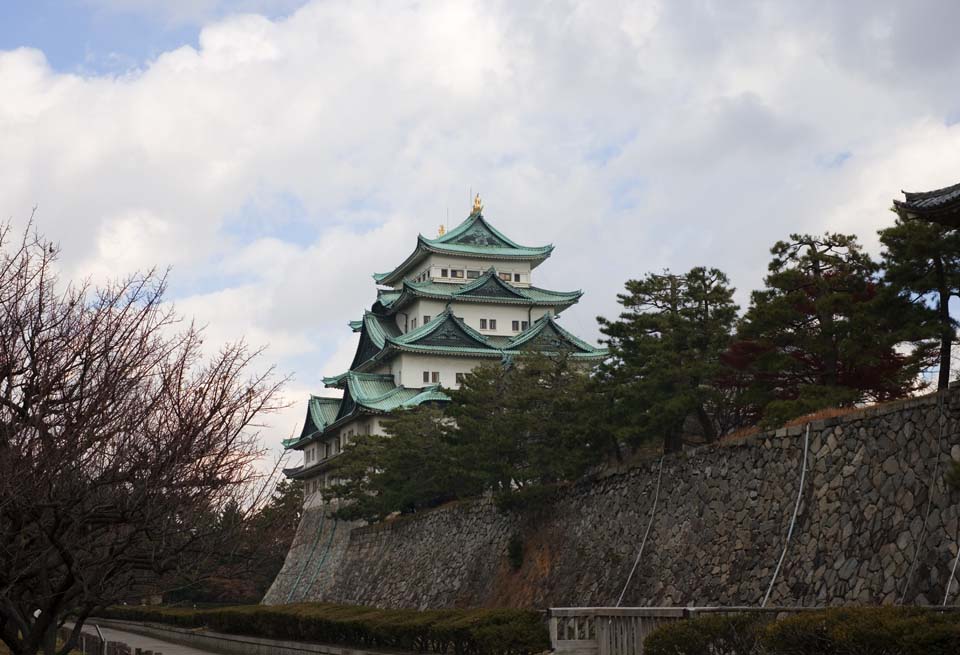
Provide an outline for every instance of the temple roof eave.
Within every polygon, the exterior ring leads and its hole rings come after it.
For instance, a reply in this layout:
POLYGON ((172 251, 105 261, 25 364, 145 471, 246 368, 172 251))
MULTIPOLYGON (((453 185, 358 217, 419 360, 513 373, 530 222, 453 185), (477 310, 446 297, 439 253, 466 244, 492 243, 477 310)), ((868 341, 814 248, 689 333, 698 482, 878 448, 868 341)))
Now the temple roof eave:
POLYGON ((486 304, 504 304, 535 307, 552 307, 558 313, 578 302, 583 294, 582 290, 565 292, 548 290, 538 287, 515 287, 498 278, 495 271, 492 267, 476 280, 460 285, 431 282, 412 282, 405 279, 400 290, 382 291, 375 306, 391 316, 414 300, 421 299, 437 300, 443 302, 462 302, 486 304), (486 295, 476 292, 492 284, 499 295, 486 295))
POLYGON ((924 219, 951 227, 960 227, 960 183, 943 188, 924 192, 911 192, 903 191, 905 200, 893 199, 894 208, 903 219, 924 219))
POLYGON ((400 282, 408 269, 431 254, 437 254, 457 256, 467 256, 472 258, 505 261, 529 261, 532 269, 550 257, 554 249, 553 244, 537 247, 522 246, 511 241, 483 220, 482 215, 470 216, 458 229, 472 226, 476 220, 483 221, 484 227, 494 233, 508 245, 491 247, 450 243, 447 239, 458 234, 456 229, 437 239, 429 239, 420 234, 417 240, 417 245, 413 252, 398 266, 389 272, 372 274, 376 284, 391 285, 400 282))

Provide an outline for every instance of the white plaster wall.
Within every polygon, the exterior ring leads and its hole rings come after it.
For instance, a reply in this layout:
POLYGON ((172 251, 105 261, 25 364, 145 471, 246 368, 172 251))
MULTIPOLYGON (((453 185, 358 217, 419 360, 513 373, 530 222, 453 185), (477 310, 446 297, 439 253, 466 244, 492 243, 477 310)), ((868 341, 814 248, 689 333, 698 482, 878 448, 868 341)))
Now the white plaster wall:
POLYGON ((512 326, 512 321, 529 321, 531 324, 553 308, 522 306, 524 305, 494 305, 490 304, 461 302, 452 304, 455 315, 463 319, 467 325, 485 335, 500 336, 516 336, 521 330, 513 331, 512 326), (495 330, 487 329, 480 329, 480 318, 497 320, 497 326, 495 330))
POLYGON ((459 386, 456 381, 456 373, 467 373, 477 366, 486 363, 496 363, 500 360, 493 358, 474 358, 450 356, 446 357, 433 356, 411 353, 403 353, 395 359, 403 370, 404 386, 410 388, 421 388, 435 384, 431 382, 423 382, 423 371, 440 373, 440 384, 445 387, 454 388, 459 386))
MULTIPOLYGON (((321 460, 325 457, 325 450, 327 442, 332 444, 332 456, 339 453, 343 446, 349 443, 359 434, 384 434, 380 417, 362 416, 341 427, 336 435, 332 435, 305 448, 303 454, 312 449, 321 460), (335 444, 336 436, 340 437, 340 445, 338 450, 335 444)), ((323 487, 329 485, 331 478, 331 474, 323 472, 308 478, 304 479, 306 504, 312 502, 320 498, 320 493, 323 487)), ((319 459, 313 459, 307 466, 311 466, 317 463, 319 459)))
MULTIPOLYGON (((446 255, 431 254, 417 266, 411 269, 407 277, 416 280, 421 273, 428 271, 430 276, 436 281, 441 282, 447 281, 459 284, 470 280, 464 278, 452 278, 448 279, 440 278, 440 269, 458 269, 479 271, 481 274, 486 271, 492 266, 499 272, 517 273, 521 275, 520 282, 514 283, 518 286, 528 286, 532 283, 530 262, 478 259, 480 258, 457 257, 446 255)), ((399 289, 402 284, 398 284, 394 287, 399 289)))
MULTIPOLYGON (((408 320, 417 319, 416 328, 424 326, 424 317, 429 316, 433 318, 442 313, 446 307, 446 303, 434 300, 416 300, 407 306, 401 311, 407 313, 408 320)), ((399 318, 398 323, 398 327, 402 330, 404 326, 404 318, 398 314, 399 318)), ((414 329, 411 322, 408 329, 414 329)))

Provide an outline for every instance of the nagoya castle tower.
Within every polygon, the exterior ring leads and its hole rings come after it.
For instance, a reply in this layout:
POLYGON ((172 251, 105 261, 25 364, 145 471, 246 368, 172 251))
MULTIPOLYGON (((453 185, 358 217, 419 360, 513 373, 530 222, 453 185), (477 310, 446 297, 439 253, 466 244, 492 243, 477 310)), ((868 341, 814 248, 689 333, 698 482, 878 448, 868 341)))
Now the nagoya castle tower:
POLYGON ((376 301, 360 320, 352 321, 349 326, 361 336, 349 371, 324 379, 325 386, 342 390, 341 398, 311 396, 301 436, 284 442, 286 448, 305 452, 302 466, 284 471, 289 478, 304 480, 307 498, 332 482, 328 466, 355 435, 383 433, 382 420, 388 412, 424 404, 449 402, 442 389, 459 387, 465 373, 482 364, 497 363, 524 352, 565 352, 588 362, 601 359, 607 351, 591 346, 560 327, 556 317, 579 300, 583 292, 557 292, 533 286, 532 271, 552 254, 553 245, 530 247, 518 245, 492 226, 484 216, 478 194, 471 214, 457 227, 431 240, 419 234, 414 251, 392 271, 372 275, 378 287, 376 301))

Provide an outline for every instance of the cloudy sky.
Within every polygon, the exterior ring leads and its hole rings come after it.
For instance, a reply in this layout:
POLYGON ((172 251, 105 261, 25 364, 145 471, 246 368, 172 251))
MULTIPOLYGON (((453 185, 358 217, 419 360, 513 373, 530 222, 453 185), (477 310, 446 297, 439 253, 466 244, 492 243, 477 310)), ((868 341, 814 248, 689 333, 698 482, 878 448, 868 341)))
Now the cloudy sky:
POLYGON ((595 315, 616 312, 615 295, 626 279, 654 270, 713 265, 729 272, 742 303, 763 276, 771 243, 791 232, 854 231, 875 252, 875 230, 891 222, 890 201, 901 189, 924 190, 960 182, 960 2, 945 1, 741 2, 737 0, 600 2, 403 2, 263 0, 0 0, 0 212, 22 222, 36 204, 39 229, 62 244, 65 275, 101 278, 154 265, 172 265, 171 295, 179 310, 210 325, 208 343, 241 337, 269 347, 269 359, 294 377, 287 394, 300 405, 275 418, 270 439, 280 439, 298 427, 306 393, 322 390, 321 377, 345 369, 355 342, 346 324, 373 300, 372 272, 389 270, 411 250, 417 231, 432 236, 440 223, 455 224, 469 212, 471 189, 482 194, 490 220, 521 244, 555 243, 555 255, 536 271, 535 283, 560 290, 583 288, 586 298, 562 318, 569 329, 596 339, 595 315))

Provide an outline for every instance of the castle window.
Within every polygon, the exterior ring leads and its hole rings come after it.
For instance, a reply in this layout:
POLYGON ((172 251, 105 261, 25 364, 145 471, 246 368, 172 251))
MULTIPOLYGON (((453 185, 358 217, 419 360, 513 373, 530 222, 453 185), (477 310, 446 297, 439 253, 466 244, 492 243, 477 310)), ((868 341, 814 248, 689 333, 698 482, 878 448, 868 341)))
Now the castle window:
POLYGON ((529 325, 528 321, 522 321, 521 324, 521 330, 525 330, 528 329, 529 325))
POLYGON ((425 383, 429 383, 430 379, 430 372, 424 370, 423 375, 423 382, 425 383))
POLYGON ((429 315, 424 315, 423 320, 423 324, 425 325, 430 322, 430 321, 432 317, 429 315))
POLYGON ((515 333, 516 332, 520 331, 520 321, 518 320, 513 320, 512 323, 512 329, 515 333))
POLYGON ((417 318, 413 318, 411 322, 411 330, 415 330, 417 327, 417 318))
POLYGON ((439 383, 440 379, 440 373, 435 371, 431 373, 431 382, 434 383, 439 383))
POLYGON ((448 269, 443 268, 441 269, 440 270, 440 277, 445 278, 449 277, 448 274, 448 269))
POLYGON ((498 275, 501 280, 509 282, 511 281, 512 277, 511 273, 504 273, 502 272, 498 274, 498 275))
POLYGON ((455 375, 456 383, 459 384, 463 384, 465 380, 465 373, 459 372, 458 371, 455 375))
POLYGON ((464 276, 464 272, 465 271, 461 270, 452 269, 450 272, 452 278, 463 278, 464 276))
POLYGON ((468 270, 466 273, 466 277, 469 279, 477 279, 481 276, 479 271, 468 270))
POLYGON ((519 273, 515 273, 513 277, 514 278, 514 282, 520 282, 521 280, 521 276, 519 273))
POLYGON ((487 329, 487 319, 481 317, 480 322, 480 329, 484 330, 487 329))
POLYGON ((492 330, 496 330, 497 328, 497 320, 495 319, 489 319, 489 329, 492 330))

